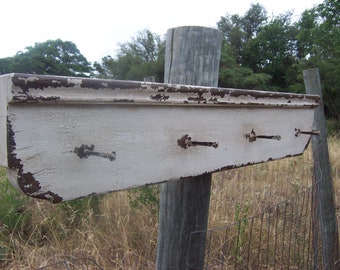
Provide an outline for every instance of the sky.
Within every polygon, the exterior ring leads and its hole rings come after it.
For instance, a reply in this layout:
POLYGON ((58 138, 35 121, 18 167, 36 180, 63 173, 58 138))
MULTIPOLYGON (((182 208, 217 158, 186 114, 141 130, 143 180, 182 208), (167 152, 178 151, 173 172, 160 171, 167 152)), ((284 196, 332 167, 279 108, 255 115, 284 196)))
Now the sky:
POLYGON ((294 12, 293 19, 297 20, 303 11, 323 2, 322 0, 213 0, 206 1, 192 0, 172 0, 167 2, 160 0, 115 0, 60 0, 56 1, 48 0, 0 0, 0 22, 1 28, 0 51, 0 58, 10 57, 15 55, 18 51, 24 51, 27 46, 33 46, 38 42, 60 39, 64 41, 72 41, 91 64, 95 61, 101 62, 102 57, 109 55, 115 56, 120 44, 131 41, 142 29, 148 29, 152 32, 162 36, 166 34, 167 30, 174 27, 195 25, 216 28, 216 23, 227 14, 238 14, 242 16, 250 7, 252 3, 259 3, 266 9, 269 15, 278 15, 290 11, 294 12))

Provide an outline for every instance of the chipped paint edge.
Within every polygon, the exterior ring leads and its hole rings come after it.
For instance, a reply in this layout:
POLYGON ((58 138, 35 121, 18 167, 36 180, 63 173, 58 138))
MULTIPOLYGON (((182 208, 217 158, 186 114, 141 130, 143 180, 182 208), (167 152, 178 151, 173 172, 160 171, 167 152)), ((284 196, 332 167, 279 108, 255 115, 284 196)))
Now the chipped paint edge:
POLYGON ((24 167, 21 161, 17 156, 16 152, 15 133, 13 130, 10 120, 7 117, 7 155, 8 169, 16 173, 16 183, 19 188, 27 195, 35 198, 47 200, 53 203, 58 203, 63 201, 63 198, 57 194, 50 191, 43 191, 39 182, 35 178, 33 173, 29 172, 24 172, 24 167))
POLYGON ((42 75, 19 74, 18 73, 5 75, 11 80, 11 87, 12 95, 8 102, 12 104, 22 103, 49 104, 86 104, 143 105, 209 106, 246 107, 286 107, 299 108, 304 107, 314 108, 319 105, 320 97, 315 95, 298 94, 288 93, 213 87, 157 83, 150 82, 128 81, 102 79, 58 76, 42 75))

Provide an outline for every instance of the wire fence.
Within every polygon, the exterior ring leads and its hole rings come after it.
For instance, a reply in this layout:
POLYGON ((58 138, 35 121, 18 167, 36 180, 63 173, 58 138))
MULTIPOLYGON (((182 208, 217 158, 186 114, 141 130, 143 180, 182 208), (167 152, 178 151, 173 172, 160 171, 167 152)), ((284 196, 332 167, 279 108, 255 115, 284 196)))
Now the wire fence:
MULTIPOLYGON (((319 252, 321 244, 319 234, 319 224, 316 218, 317 214, 317 207, 315 201, 316 190, 315 186, 311 186, 295 196, 272 206, 256 216, 244 219, 229 225, 203 231, 192 232, 190 238, 192 240, 201 234, 206 234, 207 241, 206 241, 205 264, 204 269, 321 269, 322 262, 319 252)), ((187 269, 196 269, 194 265, 187 265, 187 269)), ((189 248, 188 252, 196 252, 189 248)))
MULTIPOLYGON (((317 197, 317 190, 319 179, 314 179, 313 168, 313 159, 309 150, 305 155, 288 159, 283 162, 277 162, 257 165, 232 171, 225 172, 216 178, 228 179, 228 186, 223 189, 223 195, 212 200, 212 207, 223 214, 211 216, 210 230, 192 232, 190 239, 194 239, 200 234, 205 234, 206 240, 205 260, 204 269, 321 269, 322 265, 320 228, 317 197), (225 220, 224 225, 214 224, 220 220, 225 220)), ((220 194, 219 190, 221 186, 219 181, 214 190, 216 194, 220 194)), ((194 265, 186 264, 187 269, 199 269, 194 265)), ((193 252, 189 246, 188 253, 193 252)))
POLYGON ((71 259, 67 259, 38 268, 37 270, 76 270, 104 270, 97 263, 96 261, 90 258, 69 258, 71 259))
MULTIPOLYGON (((315 270, 322 269, 322 248, 317 199, 317 184, 312 185, 313 173, 313 162, 310 154, 290 159, 282 163, 276 162, 252 166, 223 172, 215 175, 212 190, 210 221, 210 229, 202 231, 191 232, 189 247, 187 251, 187 258, 197 251, 190 247, 190 243, 203 234, 206 238, 204 269, 311 269, 315 270)), ((84 261, 66 260, 40 268, 48 270, 55 269, 103 269, 92 261, 88 260, 84 267, 84 261)), ((186 262, 186 269, 200 269, 197 265, 186 262)), ((151 264, 135 269, 155 269, 155 265, 151 264)), ((337 187, 336 192, 340 191, 337 187)), ((340 219, 339 213, 337 218, 340 219)))

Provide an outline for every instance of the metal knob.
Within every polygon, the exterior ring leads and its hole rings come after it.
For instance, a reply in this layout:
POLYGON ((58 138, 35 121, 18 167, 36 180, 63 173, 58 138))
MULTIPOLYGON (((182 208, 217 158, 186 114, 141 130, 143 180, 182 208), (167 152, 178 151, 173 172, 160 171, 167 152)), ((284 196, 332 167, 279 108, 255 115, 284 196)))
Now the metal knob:
POLYGON ((94 151, 94 145, 89 146, 84 144, 83 144, 79 147, 75 147, 73 151, 73 152, 77 154, 77 155, 80 159, 84 158, 88 158, 90 155, 95 156, 101 157, 111 160, 109 161, 114 161, 116 158, 116 153, 113 151, 109 153, 103 153, 94 151))
POLYGON ((320 135, 321 133, 321 132, 316 130, 308 131, 302 131, 299 129, 295 128, 295 135, 297 138, 300 134, 311 135, 320 135))
POLYGON ((253 128, 250 133, 245 134, 246 139, 250 140, 249 141, 249 142, 253 142, 257 140, 258 139, 268 139, 277 140, 281 140, 281 136, 279 135, 257 135, 255 131, 254 130, 253 128))
POLYGON ((206 142, 192 141, 192 138, 187 134, 186 134, 181 137, 181 138, 177 140, 177 144, 181 147, 186 149, 192 146, 206 146, 216 148, 218 147, 218 143, 216 142, 206 142))

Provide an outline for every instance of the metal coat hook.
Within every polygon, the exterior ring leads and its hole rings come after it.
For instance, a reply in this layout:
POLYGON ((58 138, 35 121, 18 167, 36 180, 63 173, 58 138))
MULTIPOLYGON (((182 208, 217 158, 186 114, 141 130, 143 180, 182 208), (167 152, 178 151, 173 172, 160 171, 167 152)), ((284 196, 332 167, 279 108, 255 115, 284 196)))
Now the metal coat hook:
POLYGON ((218 147, 218 143, 216 142, 204 142, 192 141, 192 138, 187 134, 186 134, 181 137, 181 138, 177 140, 177 144, 181 147, 186 149, 192 146, 199 146, 197 145, 203 146, 207 146, 216 148, 218 147))
POLYGON ((257 140, 258 139, 266 139, 281 140, 281 136, 279 135, 257 135, 255 131, 254 130, 253 128, 250 133, 245 134, 246 139, 250 140, 249 141, 249 142, 253 142, 257 140))
POLYGON ((110 161, 114 161, 116 158, 116 154, 113 150, 111 153, 103 153, 94 151, 94 145, 89 146, 84 144, 83 144, 79 147, 75 147, 73 151, 73 152, 77 154, 77 155, 80 159, 84 158, 88 158, 90 155, 95 156, 106 158, 110 160, 110 161))
POLYGON ((316 130, 308 131, 302 131, 299 129, 295 128, 295 133, 296 131, 295 135, 297 138, 300 134, 311 135, 320 135, 321 133, 321 132, 316 130))

